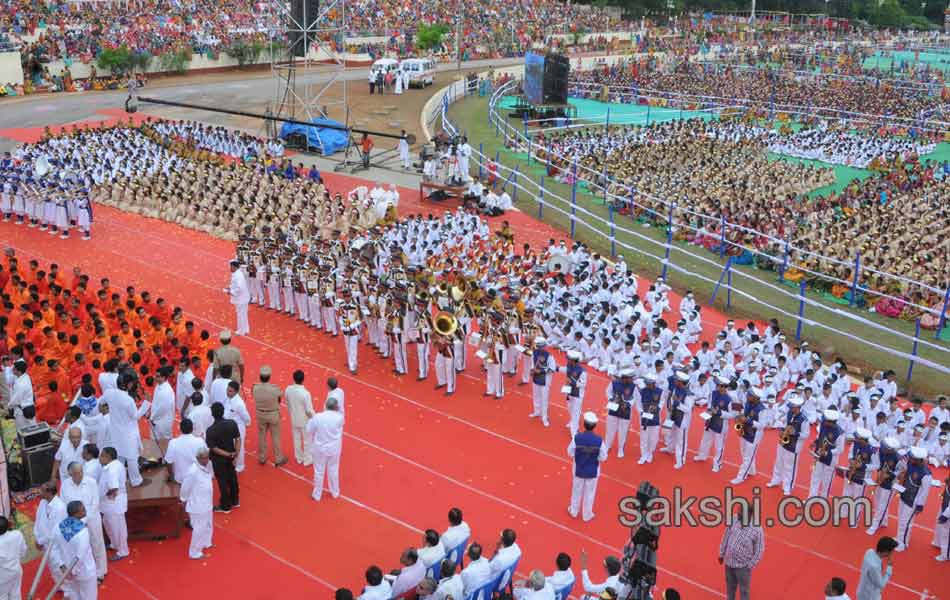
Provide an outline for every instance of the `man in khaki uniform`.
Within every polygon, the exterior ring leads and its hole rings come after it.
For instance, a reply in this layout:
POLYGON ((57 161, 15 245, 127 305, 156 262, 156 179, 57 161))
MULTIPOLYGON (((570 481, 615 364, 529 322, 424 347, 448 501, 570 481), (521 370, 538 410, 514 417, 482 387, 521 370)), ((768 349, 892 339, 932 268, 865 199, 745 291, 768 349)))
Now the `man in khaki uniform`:
POLYGON ((232 365, 232 371, 231 379, 243 385, 244 373, 244 362, 240 350, 230 344, 232 335, 230 330, 223 330, 219 335, 221 346, 214 350, 214 377, 218 377, 218 373, 222 365, 232 365))
POLYGON ((312 398, 310 393, 303 384, 305 376, 303 370, 296 370, 293 374, 294 384, 287 387, 284 392, 288 410, 291 419, 295 461, 307 467, 312 464, 312 456, 310 438, 306 433, 306 427, 309 420, 314 414, 312 398))
POLYGON ((263 465, 267 459, 267 436, 269 432, 274 450, 275 467, 279 467, 289 460, 283 455, 281 443, 280 420, 280 399, 282 391, 279 387, 269 382, 272 372, 271 367, 265 365, 260 368, 260 383, 253 385, 252 390, 252 396, 254 400, 258 430, 258 462, 263 465))

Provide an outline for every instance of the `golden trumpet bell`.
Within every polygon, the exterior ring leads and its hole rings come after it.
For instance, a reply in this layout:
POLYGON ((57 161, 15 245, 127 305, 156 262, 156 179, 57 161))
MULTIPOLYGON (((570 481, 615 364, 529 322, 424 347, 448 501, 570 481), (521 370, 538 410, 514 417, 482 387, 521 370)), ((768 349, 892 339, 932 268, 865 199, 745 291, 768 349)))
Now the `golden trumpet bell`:
POLYGON ((434 330, 440 335, 448 337, 453 335, 456 331, 458 327, 458 322, 455 316, 446 311, 440 311, 435 317, 433 322, 434 330))

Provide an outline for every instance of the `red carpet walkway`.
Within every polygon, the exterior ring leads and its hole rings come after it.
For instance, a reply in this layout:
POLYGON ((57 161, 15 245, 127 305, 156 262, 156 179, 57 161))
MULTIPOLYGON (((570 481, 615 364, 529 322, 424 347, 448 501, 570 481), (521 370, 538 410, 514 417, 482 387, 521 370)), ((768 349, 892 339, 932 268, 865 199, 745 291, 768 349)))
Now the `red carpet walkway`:
MULTIPOLYGON (((515 527, 524 554, 519 573, 538 568, 551 573, 557 551, 571 553, 578 576, 580 550, 590 553, 592 579, 602 580, 601 557, 618 551, 630 534, 618 521, 618 502, 647 478, 669 496, 678 485, 688 495, 721 497, 738 464, 738 444, 731 434, 727 444, 728 464, 719 475, 694 462, 675 472, 670 457, 660 454, 653 465, 637 466, 638 440, 635 432, 628 438, 626 459, 609 458, 599 485, 595 520, 586 524, 568 517, 571 461, 567 455, 566 409, 557 379, 552 387, 552 428, 526 418, 531 409, 530 390, 510 382, 505 400, 483 399, 484 385, 472 360, 454 398, 433 391, 434 382, 416 382, 414 375, 396 378, 391 366, 361 345, 361 369, 356 379, 346 372, 342 344, 283 316, 252 307, 252 336, 235 341, 247 357, 250 382, 262 364, 273 365, 275 383, 286 386, 294 369, 303 368, 315 400, 323 397, 322 381, 331 374, 339 378, 346 393, 347 424, 341 470, 343 498, 315 503, 309 498, 311 473, 302 467, 259 466, 251 455, 241 479, 242 508, 215 519, 215 547, 206 561, 187 561, 187 536, 175 541, 133 543, 131 559, 114 566, 100 597, 107 599, 176 598, 189 594, 240 599, 327 598, 337 585, 362 589, 362 571, 371 563, 395 569, 401 549, 420 543, 424 528, 445 529, 447 509, 461 506, 477 540, 490 551, 503 527, 515 527)), ((14 246, 21 254, 58 262, 65 270, 77 265, 95 277, 108 276, 118 286, 135 285, 184 308, 188 316, 211 331, 233 326, 233 312, 222 289, 229 279, 224 261, 233 256, 234 245, 164 223, 97 207, 92 241, 60 240, 34 229, 0 223, 0 244, 14 246)), ((823 586, 833 575, 846 578, 853 598, 861 557, 873 540, 857 529, 801 526, 768 528, 765 558, 753 575, 754 598, 793 599, 821 597, 823 586)), ((721 567, 715 562, 721 528, 664 528, 660 551, 660 586, 677 588, 689 600, 725 597, 721 567)), ((950 599, 950 567, 935 563, 930 545, 937 501, 933 496, 913 533, 912 548, 899 557, 885 598, 917 600, 923 591, 950 599)), ((758 485, 764 515, 773 515, 781 493, 764 489, 774 459, 775 433, 771 432, 762 447, 758 474, 736 491, 749 496, 758 485)), ((508 215, 519 238, 536 244, 561 235, 520 213, 508 215)), ((589 384, 586 407, 601 411, 606 379, 598 375, 589 384)), ((440 210, 417 204, 417 191, 403 189, 400 212, 440 210)), ((357 184, 355 179, 330 174, 331 189, 345 191, 357 184)), ((709 311, 707 332, 715 332, 726 319, 709 311)), ((691 448, 697 449, 701 432, 697 418, 692 427, 691 448)), ((799 473, 799 496, 807 493, 808 468, 799 473)), ((292 450, 289 422, 283 428, 285 450, 292 450)), ((257 449, 253 425, 248 436, 249 453, 257 449)), ((894 519, 883 534, 894 534, 894 519)))

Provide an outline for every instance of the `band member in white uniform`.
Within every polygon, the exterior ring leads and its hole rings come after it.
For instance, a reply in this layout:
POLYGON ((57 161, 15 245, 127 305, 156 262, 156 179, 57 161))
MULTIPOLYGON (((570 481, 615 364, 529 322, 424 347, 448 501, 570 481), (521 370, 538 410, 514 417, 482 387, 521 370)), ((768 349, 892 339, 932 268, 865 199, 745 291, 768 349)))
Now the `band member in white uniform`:
POLYGON ((809 435, 809 424, 801 410, 804 401, 798 396, 793 394, 788 400, 788 412, 785 418, 776 451, 776 456, 771 479, 766 487, 773 487, 781 485, 785 494, 789 496, 794 487, 801 454, 809 435))
POLYGON ((532 418, 540 416, 545 427, 549 427, 549 402, 550 386, 553 372, 557 371, 557 366, 552 355, 546 349, 546 340, 540 336, 535 339, 535 349, 533 355, 532 378, 532 388, 533 412, 528 416, 532 418))
POLYGON ((579 352, 572 350, 567 352, 567 365, 558 369, 565 372, 567 381, 565 386, 569 416, 567 426, 573 436, 577 434, 585 390, 587 383, 587 376, 585 368, 580 363, 582 356, 579 352))

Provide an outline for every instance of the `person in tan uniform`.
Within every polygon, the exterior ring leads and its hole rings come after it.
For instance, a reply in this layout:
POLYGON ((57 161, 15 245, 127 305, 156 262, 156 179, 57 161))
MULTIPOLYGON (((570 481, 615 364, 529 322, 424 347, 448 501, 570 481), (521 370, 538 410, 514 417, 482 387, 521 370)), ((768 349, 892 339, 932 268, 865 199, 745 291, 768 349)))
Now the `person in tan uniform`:
POLYGON ((225 365, 232 365, 232 371, 231 379, 243 385, 244 373, 244 365, 243 358, 239 349, 231 345, 231 339, 232 335, 230 330, 223 330, 219 335, 221 346, 214 350, 214 377, 217 377, 221 367, 225 365))
POLYGON ((260 368, 260 383, 255 384, 252 388, 252 396, 254 400, 258 433, 258 463, 264 465, 267 461, 267 436, 269 432, 274 450, 275 467, 278 467, 288 462, 282 451, 280 426, 280 401, 282 389, 270 382, 272 371, 270 366, 265 365, 260 368))

